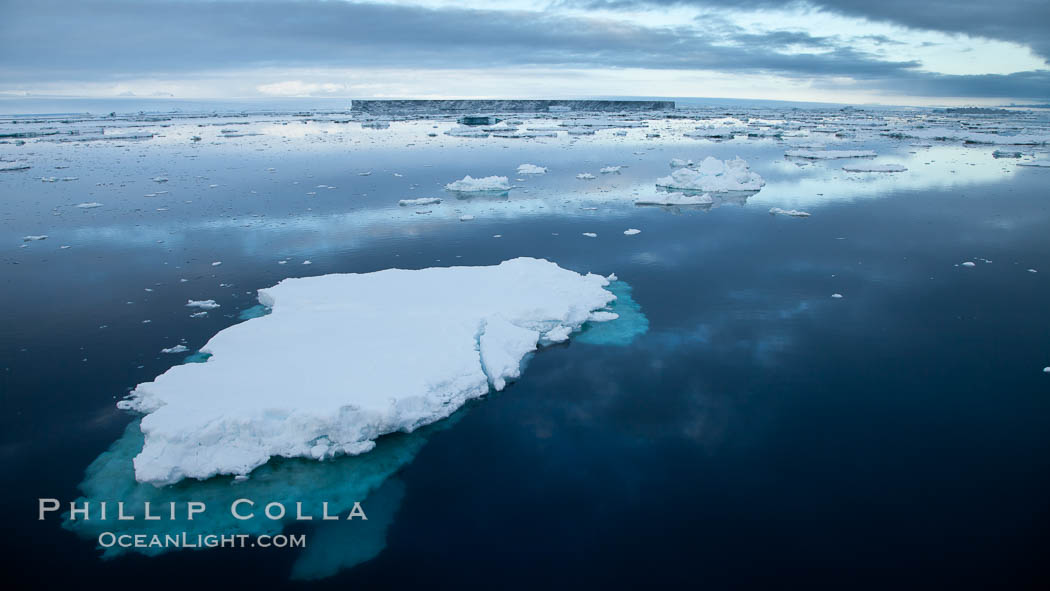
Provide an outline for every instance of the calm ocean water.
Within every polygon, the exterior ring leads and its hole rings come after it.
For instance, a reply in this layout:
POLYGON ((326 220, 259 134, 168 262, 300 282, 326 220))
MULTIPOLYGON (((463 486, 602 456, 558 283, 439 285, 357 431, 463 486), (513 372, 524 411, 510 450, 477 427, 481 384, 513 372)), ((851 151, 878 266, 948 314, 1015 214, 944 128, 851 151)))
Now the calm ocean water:
MULTIPOLYGON (((605 129, 592 136, 522 139, 448 137, 449 121, 394 121, 388 129, 362 129, 359 123, 285 116, 126 122, 124 133, 155 133, 147 140, 0 143, 0 158, 32 163, 28 171, 0 172, 0 375, 5 527, 2 554, 10 580, 47 588, 103 580, 115 588, 209 586, 333 588, 417 585, 442 588, 634 587, 679 583, 711 587, 1044 587, 1050 580, 1045 558, 1050 546, 1050 355, 1050 171, 992 157, 992 146, 891 139, 851 122, 819 123, 837 112, 730 110, 734 115, 847 129, 848 137, 820 136, 843 149, 872 149, 907 173, 845 173, 842 160, 810 162, 786 159, 783 151, 814 137, 699 140, 682 137, 697 121, 654 119, 620 137, 605 129), (253 293, 286 277, 451 265, 487 265, 518 256, 542 257, 579 272, 617 273, 649 325, 617 343, 582 338, 537 352, 517 383, 420 432, 384 438, 371 454, 327 462, 277 461, 246 482, 184 483, 176 494, 214 499, 217 510, 234 498, 357 498, 370 512, 369 523, 290 524, 284 532, 308 534, 308 549, 183 550, 102 558, 92 529, 65 528, 59 516, 37 522, 36 499, 155 494, 128 481, 127 458, 135 454, 135 418, 113 406, 131 388, 164 372, 256 304, 253 293), (652 195, 671 158, 744 158, 768 183, 755 195, 720 198, 709 208, 639 207, 634 197, 652 195), (456 197, 441 187, 465 176, 508 175, 515 187, 508 196, 456 197), (190 318, 187 299, 214 299, 222 305, 203 318, 190 318), (398 199, 443 197, 439 205, 399 208, 398 199), (522 162, 550 167, 546 176, 517 177, 522 162), (809 218, 772 216, 770 207, 806 210, 809 218), (183 342, 188 354, 159 353, 183 342)), ((4 130, 102 124, 5 123, 4 130)))

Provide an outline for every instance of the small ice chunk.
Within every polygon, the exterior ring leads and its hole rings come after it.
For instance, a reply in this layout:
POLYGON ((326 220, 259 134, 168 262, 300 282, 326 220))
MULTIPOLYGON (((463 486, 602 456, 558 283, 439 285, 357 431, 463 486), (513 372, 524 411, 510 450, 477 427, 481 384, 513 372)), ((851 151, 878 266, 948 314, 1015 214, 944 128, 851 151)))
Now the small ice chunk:
POLYGON ((218 266, 222 265, 222 262, 220 261, 216 261, 211 263, 211 266, 218 266))
POLYGON ((88 209, 102 207, 103 205, 102 203, 94 202, 87 202, 79 204, 75 206, 82 209, 88 209))
POLYGON ((1023 162, 1017 162, 1018 166, 1035 167, 1050 167, 1050 159, 1042 159, 1038 160, 1035 160, 1023 162))
POLYGON ((204 317, 208 315, 208 311, 202 311, 194 313, 193 313, 189 316, 192 318, 199 318, 204 317))
POLYGON ((670 166, 674 168, 689 167, 694 165, 693 161, 679 158, 672 158, 670 161, 670 166))
POLYGON ((576 178, 582 180, 592 180, 596 178, 596 176, 590 173, 580 173, 576 175, 576 178))
POLYGON ((778 207, 774 207, 769 210, 769 214, 777 215, 777 214, 790 216, 795 217, 809 217, 811 214, 807 212, 799 210, 793 209, 786 210, 778 207))
POLYGON ((204 309, 204 310, 213 309, 220 307, 220 304, 216 303, 215 300, 209 299, 207 300, 188 300, 186 307, 194 307, 204 309))
POLYGON ((1037 270, 1033 268, 1029 268, 1028 270, 1027 268, 1027 272, 1032 273, 1037 273, 1037 270))
POLYGON ((161 349, 161 353, 171 354, 169 353, 180 353, 188 351, 188 348, 184 345, 180 344, 173 347, 161 349))
POLYGON ((628 229, 623 232, 624 234, 629 236, 638 234, 642 231, 641 230, 633 228, 629 228, 631 229, 628 229))
POLYGON ((159 177, 154 177, 152 180, 157 183, 163 183, 168 182, 169 179, 167 177, 157 176, 159 177))
POLYGON ((966 261, 966 262, 961 263, 961 266, 967 267, 971 267, 971 268, 976 266, 974 262, 970 261, 966 261))
POLYGON ((623 167, 621 164, 616 166, 608 166, 601 168, 599 172, 603 174, 617 173, 620 172, 623 167))
POLYGON ((418 206, 436 204, 442 203, 440 198, 418 198, 416 199, 403 199, 398 202, 399 206, 418 206))
POLYGON ((47 239, 49 235, 28 235, 23 237, 23 241, 27 242, 34 241, 39 241, 47 239))
POLYGON ((836 299, 840 299, 844 297, 842 294, 838 293, 833 293, 831 296, 831 297, 836 299))
POLYGON ((470 221, 475 219, 475 216, 469 214, 465 214, 465 215, 460 216, 459 220, 462 221, 470 221))
POLYGON ((447 184, 444 189, 451 191, 466 192, 507 191, 511 188, 507 177, 503 176, 491 176, 479 178, 474 178, 467 174, 463 179, 447 184))
POLYGON ((545 167, 526 163, 518 166, 517 170, 517 174, 522 175, 540 175, 544 174, 549 170, 545 167))
POLYGON ((1050 374, 1050 366, 1048 366, 1043 368, 1043 373, 1045 373, 1050 374))
POLYGON ((596 238, 597 236, 597 234, 592 232, 586 232, 582 233, 583 236, 591 238, 596 238))

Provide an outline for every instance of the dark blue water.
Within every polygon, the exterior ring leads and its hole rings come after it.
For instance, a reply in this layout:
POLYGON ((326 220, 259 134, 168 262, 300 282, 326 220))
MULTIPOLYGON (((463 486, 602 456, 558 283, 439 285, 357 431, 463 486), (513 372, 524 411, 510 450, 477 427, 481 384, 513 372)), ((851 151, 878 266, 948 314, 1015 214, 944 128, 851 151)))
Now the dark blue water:
MULTIPOLYGON (((262 136, 223 139, 193 123, 160 128, 164 136, 141 142, 3 145, 0 155, 28 159, 33 170, 0 175, 0 326, 2 502, 7 516, 2 554, 11 588, 73 586, 98 581, 112 587, 215 587, 392 588, 413 585, 444 588, 635 587, 676 584, 717 588, 830 587, 1046 588, 1050 532, 1050 346, 1050 172, 991 158, 991 148, 950 144, 924 148, 872 136, 848 142, 910 167, 901 175, 843 174, 840 161, 797 164, 781 157, 788 142, 757 138, 717 143, 680 138, 681 123, 652 122, 664 137, 646 140, 643 133, 526 141, 429 138, 430 122, 394 123, 389 131, 314 122, 264 120, 249 125, 262 136), (445 424, 382 440, 374 455, 327 462, 279 461, 244 483, 268 494, 302 495, 365 490, 370 525, 288 526, 311 536, 313 556, 289 549, 174 551, 151 557, 129 554, 103 560, 92 537, 63 527, 61 518, 36 521, 37 497, 72 500, 84 495, 85 469, 135 444, 124 431, 136 418, 115 409, 116 400, 185 357, 158 353, 182 341, 193 351, 255 304, 254 291, 290 276, 496 262, 518 256, 545 257, 575 271, 618 274, 649 321, 649 330, 625 346, 573 341, 538 352, 516 384, 465 407, 445 424), (703 157, 744 157, 769 183, 756 195, 695 210, 635 207, 632 194, 647 194, 671 157, 703 157), (549 175, 518 182, 508 198, 455 199, 439 189, 464 175, 510 175, 525 161, 551 167, 549 175), (185 300, 212 298, 222 305, 204 318, 190 318, 185 300), (441 205, 399 209, 397 199, 442 196, 441 205), (772 206, 810 211, 805 220, 769 215, 772 206), (599 166, 628 165, 619 175, 597 175, 599 166), (42 183, 40 176, 77 176, 77 181, 42 183), (573 178, 582 171, 600 176, 592 182, 573 178)), ((237 499, 240 486, 220 480, 185 484, 185 494, 237 499)), ((93 482, 117 487, 117 470, 93 482)))

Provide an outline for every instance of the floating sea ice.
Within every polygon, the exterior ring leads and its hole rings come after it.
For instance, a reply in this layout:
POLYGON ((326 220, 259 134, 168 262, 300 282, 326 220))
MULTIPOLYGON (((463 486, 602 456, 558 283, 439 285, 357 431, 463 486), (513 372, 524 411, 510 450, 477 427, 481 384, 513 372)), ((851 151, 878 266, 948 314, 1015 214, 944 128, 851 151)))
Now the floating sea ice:
POLYGON ((844 297, 842 294, 838 293, 833 293, 831 296, 831 297, 836 299, 840 299, 844 297))
POLYGON ((207 310, 210 309, 214 309, 220 307, 220 304, 216 303, 215 300, 210 299, 208 300, 188 300, 186 307, 194 307, 203 309, 207 310))
POLYGON ((714 200, 709 194, 695 195, 688 195, 678 192, 671 193, 659 193, 653 196, 649 197, 640 198, 635 201, 635 205, 703 205, 712 204, 714 200))
POLYGON ((321 458, 365 453, 375 447, 375 439, 387 433, 412 430, 447 417, 468 401, 503 387, 522 372, 522 361, 542 342, 550 342, 580 329, 585 323, 616 319, 617 315, 604 310, 615 298, 605 277, 579 274, 543 260, 519 258, 495 266, 389 270, 363 274, 337 274, 285 280, 259 292, 259 301, 273 310, 268 316, 238 323, 215 334, 200 351, 211 355, 205 363, 176 365, 150 382, 140 384, 117 406, 146 414, 140 425, 145 441, 133 462, 137 481, 168 485, 184 478, 206 478, 219 474, 245 475, 275 456, 321 458), (301 388, 301 378, 310 374, 311 387, 301 388))
POLYGON ((463 179, 455 181, 446 185, 445 189, 450 191, 465 192, 506 191, 511 188, 506 176, 491 176, 479 178, 474 178, 467 174, 463 179))
POLYGON ((576 178, 582 180, 592 180, 596 178, 596 176, 592 174, 588 173, 581 173, 576 175, 576 178))
POLYGON ((399 201, 399 206, 419 206, 424 205, 437 204, 441 203, 441 198, 418 198, 416 199, 404 199, 399 201))
POLYGON ((877 172, 890 173, 907 171, 907 168, 901 165, 895 164, 852 164, 843 166, 842 169, 848 172, 877 172))
POLYGON ((672 158, 670 161, 670 166, 675 168, 688 167, 695 165, 692 160, 688 160, 677 158, 672 158))
POLYGON ((585 232, 581 234, 583 235, 583 236, 591 238, 596 238, 598 234, 590 232, 585 232))
POLYGON ((161 349, 161 353, 181 353, 189 350, 187 347, 181 344, 180 344, 173 347, 161 349))
POLYGON ((968 267, 974 267, 977 265, 973 262, 971 261, 968 261, 961 263, 961 266, 968 267))
POLYGON ((312 263, 312 261, 310 260, 305 260, 301 263, 304 265, 311 265, 312 263))
POLYGON ((873 157, 877 156, 876 152, 869 150, 790 150, 785 153, 785 156, 809 159, 835 159, 850 158, 873 157))
POLYGON ((28 235, 23 237, 23 241, 27 242, 44 240, 48 238, 48 235, 28 235))
POLYGON ((777 214, 790 216, 795 217, 809 217, 811 214, 807 212, 793 209, 787 210, 777 207, 769 209, 769 213, 775 215, 777 214))
POLYGON ((220 261, 216 261, 211 263, 211 266, 218 266, 222 265, 222 262, 220 261))
POLYGON ((163 177, 157 176, 159 177, 155 177, 152 179, 154 182, 161 183, 168 182, 169 178, 163 177))
POLYGON ((992 154, 994 158, 1021 158, 1023 154, 1019 151, 1005 150, 994 150, 992 154))
POLYGON ((475 219, 475 216, 468 214, 460 216, 459 220, 462 221, 470 221, 475 219))
POLYGON ((631 228, 624 231, 624 234, 629 236, 639 234, 642 230, 631 228))
POLYGON ((9 172, 27 170, 31 168, 31 166, 27 164, 20 162, 0 162, 0 172, 9 172))
POLYGON ((656 185, 663 188, 712 192, 747 191, 757 191, 766 183, 757 173, 750 171, 747 162, 739 158, 732 160, 722 161, 712 157, 706 157, 697 168, 678 168, 669 176, 657 179, 656 185))
POLYGON ((599 172, 603 174, 618 173, 623 167, 621 164, 616 166, 609 166, 601 168, 599 172))
POLYGON ((549 170, 545 167, 526 163, 518 166, 517 170, 517 174, 522 175, 540 175, 544 174, 549 170))
POLYGON ((86 209, 97 208, 103 206, 103 203, 93 202, 88 202, 86 203, 81 203, 75 206, 79 208, 86 209))
POLYGON ((1018 162, 1017 165, 1019 166, 1034 167, 1050 167, 1050 159, 1042 159, 1040 160, 1035 160, 1024 162, 1018 162))
POLYGON ((190 314, 191 319, 192 318, 197 318, 206 317, 208 314, 207 310, 194 313, 190 314))
POLYGON ((1026 270, 1030 273, 1037 273, 1037 270, 1033 268, 1031 268, 1026 270))
POLYGON ((1047 373, 1050 374, 1050 366, 1048 366, 1043 368, 1043 373, 1047 373))

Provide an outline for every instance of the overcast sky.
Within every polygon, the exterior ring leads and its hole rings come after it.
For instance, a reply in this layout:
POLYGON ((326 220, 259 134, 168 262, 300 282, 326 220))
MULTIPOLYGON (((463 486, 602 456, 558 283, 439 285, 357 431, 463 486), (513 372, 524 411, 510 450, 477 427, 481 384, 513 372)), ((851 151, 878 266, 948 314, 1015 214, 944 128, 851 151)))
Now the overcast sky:
POLYGON ((275 96, 449 98, 472 97, 559 98, 601 96, 723 97, 895 104, 987 104, 1050 101, 1050 0, 735 0, 397 0, 363 2, 331 0, 0 0, 0 95, 146 96, 168 94, 183 98, 222 98, 275 96))

